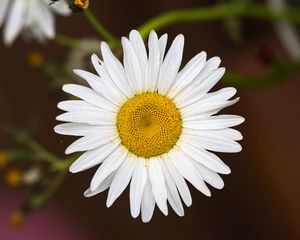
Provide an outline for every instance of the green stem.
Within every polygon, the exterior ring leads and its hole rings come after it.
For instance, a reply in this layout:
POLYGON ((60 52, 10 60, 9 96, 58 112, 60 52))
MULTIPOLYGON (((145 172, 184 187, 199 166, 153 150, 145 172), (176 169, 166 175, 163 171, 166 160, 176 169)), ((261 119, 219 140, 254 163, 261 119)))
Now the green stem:
POLYGON ((296 62, 287 64, 283 64, 278 62, 274 62, 272 66, 270 73, 264 76, 244 76, 240 74, 229 72, 226 73, 222 79, 222 81, 226 83, 243 87, 252 88, 259 88, 268 87, 279 83, 282 82, 300 71, 300 62, 296 62))
POLYGON ((73 154, 73 155, 63 160, 56 162, 52 165, 53 170, 56 171, 63 171, 67 169, 69 169, 70 165, 81 155, 79 154, 73 154))
POLYGON ((68 172, 67 170, 63 170, 65 171, 61 171, 55 178, 48 187, 47 189, 42 195, 44 202, 48 200, 57 190, 64 180, 68 172))
POLYGON ((31 136, 27 131, 27 130, 15 128, 16 127, 6 126, 6 130, 15 138, 17 142, 23 145, 28 147, 39 159, 50 163, 54 163, 60 161, 60 159, 46 149, 39 143, 31 137, 31 136))
POLYGON ((116 46, 120 43, 119 42, 104 26, 94 15, 89 9, 86 9, 84 12, 84 14, 89 22, 98 33, 112 46, 116 46))
POLYGON ((78 156, 78 154, 75 154, 70 157, 64 160, 53 162, 52 169, 52 170, 56 170, 57 174, 54 178, 49 181, 49 185, 47 187, 45 191, 40 194, 33 196, 30 202, 34 209, 40 208, 46 204, 46 203, 54 194, 62 184, 68 172, 68 169, 71 164, 78 156))
POLYGON ((70 37, 59 34, 56 34, 56 37, 52 40, 58 44, 69 47, 74 48, 74 47, 78 47, 80 44, 80 40, 70 37))
POLYGON ((32 157, 32 153, 28 150, 20 149, 13 149, 15 150, 11 150, 7 151, 7 157, 9 161, 18 161, 31 158, 32 157))
POLYGON ((54 194, 56 192, 63 182, 66 176, 68 171, 66 169, 63 171, 59 172, 57 176, 55 176, 53 180, 51 180, 49 185, 48 185, 46 190, 40 194, 33 196, 30 202, 31 206, 35 209, 37 209, 43 207, 47 202, 54 194))
POLYGON ((39 157, 41 161, 42 160, 46 161, 50 163, 55 163, 60 161, 60 159, 53 154, 51 153, 37 142, 38 141, 32 140, 26 145, 37 155, 35 156, 39 157))
POLYGON ((203 21, 208 21, 222 19, 226 19, 234 17, 248 17, 265 19, 272 20, 285 20, 299 24, 300 24, 300 8, 286 8, 282 10, 278 11, 272 10, 268 6, 260 4, 240 4, 235 2, 235 3, 220 4, 215 6, 192 9, 176 10, 164 13, 153 18, 139 27, 139 31, 144 39, 146 38, 151 30, 158 30, 176 23, 181 23, 203 21))

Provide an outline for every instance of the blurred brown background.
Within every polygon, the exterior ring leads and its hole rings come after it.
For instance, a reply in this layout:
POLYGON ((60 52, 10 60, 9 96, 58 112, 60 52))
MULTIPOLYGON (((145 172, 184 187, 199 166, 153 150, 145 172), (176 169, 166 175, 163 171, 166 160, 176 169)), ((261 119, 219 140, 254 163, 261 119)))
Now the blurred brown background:
MULTIPOLYGON (((220 156, 232 169, 232 174, 224 177, 226 187, 222 190, 212 190, 212 198, 207 198, 192 188, 193 205, 186 209, 185 217, 179 218, 171 211, 168 217, 164 217, 157 209, 150 224, 143 224, 140 219, 132 219, 129 210, 128 192, 122 195, 112 208, 106 209, 106 192, 90 199, 86 199, 81 195, 87 187, 95 169, 81 174, 69 175, 65 183, 52 200, 64 211, 67 217, 77 219, 81 223, 80 227, 85 228, 94 233, 95 238, 80 238, 84 239, 141 239, 145 240, 162 239, 203 239, 207 240, 220 239, 228 240, 239 239, 247 240, 260 239, 300 239, 300 152, 300 109, 299 105, 300 73, 298 75, 278 85, 263 89, 246 89, 238 88, 238 94, 241 98, 240 102, 225 112, 243 115, 247 120, 239 129, 244 134, 243 151, 237 154, 225 154, 220 156)), ((65 98, 62 92, 58 94, 50 94, 48 90, 51 80, 26 64, 26 56, 30 50, 41 50, 49 60, 63 59, 69 50, 51 43, 43 47, 33 43, 24 44, 20 39, 10 48, 5 48, 1 41, 0 48, 1 77, 0 84, 0 94, 1 124, 9 124, 30 129, 34 136, 47 148, 62 156, 65 148, 73 139, 55 135, 52 127, 56 125, 55 117, 60 112, 56 107, 57 102, 65 98)), ((220 21, 207 23, 181 24, 164 29, 160 34, 168 31, 170 39, 179 33, 184 33, 186 40, 184 62, 201 50, 207 51, 210 57, 216 55, 222 58, 222 65, 233 71, 251 75, 264 74, 268 69, 257 57, 258 48, 266 45, 273 51, 275 56, 285 61, 289 59, 274 30, 272 24, 264 21, 249 19, 243 21, 243 41, 239 44, 232 42, 224 30, 220 21)), ((129 31, 148 19, 166 10, 197 7, 212 2, 195 0, 175 1, 169 0, 135 1, 92 1, 91 9, 102 22, 117 36, 127 35, 129 31)), ((76 15, 72 17, 58 20, 58 32, 77 37, 98 36, 81 15, 76 15)), ((6 148, 15 146, 14 140, 1 131, 0 148, 6 148)), ((2 181, 0 181, 0 200, 7 191, 2 181)), ((52 222, 48 223, 50 232, 52 222)), ((218 88, 226 85, 221 83, 218 88)))

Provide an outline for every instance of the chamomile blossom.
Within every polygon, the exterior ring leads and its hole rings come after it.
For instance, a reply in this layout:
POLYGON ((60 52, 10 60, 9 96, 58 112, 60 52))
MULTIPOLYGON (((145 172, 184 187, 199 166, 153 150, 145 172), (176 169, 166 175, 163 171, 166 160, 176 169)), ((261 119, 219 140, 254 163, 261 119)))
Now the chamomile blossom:
POLYGON ((101 42, 102 61, 95 54, 90 58, 97 74, 81 70, 73 70, 76 74, 86 80, 90 87, 73 84, 64 85, 62 90, 82 100, 71 100, 60 102, 57 107, 67 112, 58 116, 57 120, 67 122, 56 126, 55 131, 60 134, 81 137, 70 145, 66 150, 66 154, 77 152, 85 152, 69 167, 72 174, 100 165, 91 181, 90 186, 84 194, 88 198, 108 189, 107 205, 109 208, 129 184, 131 215, 135 218, 141 213, 142 220, 147 223, 151 219, 156 205, 166 216, 168 212, 168 203, 179 216, 184 216, 183 202, 186 206, 192 205, 192 198, 186 181, 190 182, 194 187, 207 196, 212 195, 206 183, 220 190, 224 184, 219 174, 230 174, 230 168, 211 152, 240 152, 242 147, 236 142, 242 139, 240 132, 231 128, 245 121, 242 117, 234 115, 216 115, 220 110, 237 102, 238 98, 230 100, 236 93, 236 89, 231 87, 208 93, 221 78, 225 70, 220 66, 220 58, 216 57, 208 59, 205 52, 201 52, 191 59, 181 71, 184 42, 183 35, 177 35, 166 54, 167 34, 159 38, 153 30, 150 34, 148 41, 148 51, 139 33, 133 29, 128 38, 122 37, 123 55, 123 64, 114 56, 107 43, 101 42))
POLYGON ((3 35, 5 44, 7 45, 11 45, 21 32, 25 37, 32 37, 40 41, 44 41, 46 39, 52 39, 55 35, 55 22, 54 13, 66 16, 70 13, 69 7, 65 1, 61 0, 52 4, 49 0, 0 0, 0 27, 4 25, 3 35))

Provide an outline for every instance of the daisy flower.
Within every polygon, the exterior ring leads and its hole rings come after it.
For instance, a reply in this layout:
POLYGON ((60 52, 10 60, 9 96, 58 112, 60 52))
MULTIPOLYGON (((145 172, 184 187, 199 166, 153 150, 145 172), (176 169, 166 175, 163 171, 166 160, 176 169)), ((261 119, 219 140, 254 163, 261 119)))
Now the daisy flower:
POLYGON ((128 38, 122 37, 123 55, 123 64, 114 56, 107 43, 101 42, 102 61, 94 54, 91 59, 97 74, 81 70, 74 70, 75 74, 87 81, 91 88, 74 84, 63 85, 64 91, 80 99, 60 102, 58 108, 67 112, 58 116, 56 120, 68 122, 55 126, 55 133, 81 137, 70 145, 66 150, 66 154, 77 152, 84 152, 69 168, 73 174, 101 164, 92 179, 90 186, 84 194, 88 198, 108 189, 107 207, 111 206, 129 184, 130 186, 130 214, 135 218, 141 213, 142 220, 147 223, 151 219, 156 205, 166 216, 168 213, 168 203, 180 217, 184 215, 183 201, 186 206, 192 205, 192 198, 186 180, 206 196, 212 195, 206 183, 218 189, 223 188, 224 184, 219 174, 230 174, 230 168, 211 152, 240 152, 242 147, 235 141, 242 140, 242 134, 231 128, 242 123, 244 118, 234 115, 216 115, 220 110, 237 102, 238 98, 230 100, 236 93, 236 89, 231 87, 207 93, 220 79, 226 70, 220 66, 220 60, 217 56, 207 60, 206 52, 201 52, 191 59, 184 68, 180 71, 184 44, 183 34, 177 36, 166 54, 167 34, 159 38, 154 31, 150 32, 148 43, 148 52, 139 33, 133 29, 128 38))
POLYGON ((6 45, 11 45, 21 32, 28 37, 33 37, 40 41, 44 41, 46 39, 52 39, 55 35, 55 21, 53 13, 57 13, 61 15, 68 15, 70 11, 66 2, 63 0, 56 2, 50 6, 50 0, 0 0, 0 28, 4 23, 4 41, 6 45))

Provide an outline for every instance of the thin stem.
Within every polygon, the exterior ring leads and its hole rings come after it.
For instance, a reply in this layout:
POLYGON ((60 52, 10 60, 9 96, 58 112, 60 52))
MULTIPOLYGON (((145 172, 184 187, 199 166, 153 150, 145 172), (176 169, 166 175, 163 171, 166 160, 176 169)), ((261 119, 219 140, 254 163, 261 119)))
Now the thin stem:
POLYGON ((139 31, 144 39, 146 38, 152 29, 158 30, 176 23, 194 22, 201 21, 207 21, 230 18, 235 17, 248 17, 265 19, 274 20, 285 20, 299 24, 300 24, 300 8, 286 8, 282 10, 273 10, 265 5, 259 4, 242 4, 236 3, 232 3, 222 4, 210 7, 206 7, 193 9, 177 10, 164 13, 153 18, 139 27, 139 31))
POLYGON ((86 9, 84 12, 84 14, 89 22, 98 33, 112 46, 115 46, 119 44, 119 42, 104 26, 94 15, 89 9, 86 9))
POLYGON ((64 170, 59 172, 58 175, 55 176, 53 180, 51 180, 49 185, 48 185, 46 190, 40 194, 33 196, 30 202, 31 206, 35 209, 37 209, 43 207, 47 202, 54 194, 62 184, 66 176, 68 171, 66 169, 64 170))
POLYGON ((67 170, 63 170, 65 171, 61 171, 54 179, 48 187, 46 191, 42 194, 42 198, 45 203, 55 192, 56 192, 59 187, 63 182, 68 172, 67 170))
POLYGON ((71 164, 78 156, 79 155, 74 155, 62 161, 53 162, 52 166, 57 173, 57 174, 54 178, 49 181, 49 185, 47 186, 46 190, 39 194, 32 197, 31 202, 30 202, 34 208, 40 208, 46 204, 46 203, 54 194, 59 188, 62 184, 68 172, 68 169, 71 164))
POLYGON ((274 62, 272 66, 270 73, 264 76, 244 76, 240 74, 229 72, 226 73, 222 79, 223 82, 243 87, 252 88, 259 88, 268 87, 281 82, 292 76, 300 71, 300 62, 296 62, 287 64, 283 64, 278 62, 274 62))
POLYGON ((75 154, 71 156, 70 157, 60 161, 56 162, 52 165, 52 169, 55 171, 63 171, 67 169, 69 169, 70 165, 80 156, 77 154, 75 154))
POLYGON ((23 145, 28 147, 39 159, 50 163, 54 163, 60 161, 60 159, 50 152, 39 143, 31 137, 31 136, 26 130, 22 129, 14 128, 16 127, 7 126, 6 129, 13 136, 17 142, 23 145))
POLYGON ((37 142, 38 141, 32 140, 27 144, 30 149, 41 159, 39 160, 44 160, 50 163, 55 163, 60 161, 60 159, 53 154, 51 153, 37 142))
POLYGON ((74 48, 74 47, 78 47, 80 44, 80 40, 70 37, 59 34, 56 34, 56 37, 52 40, 58 44, 69 47, 74 48))
POLYGON ((32 153, 28 150, 22 149, 13 149, 15 150, 11 150, 7 151, 7 156, 10 161, 18 161, 31 158, 32 157, 32 153))

